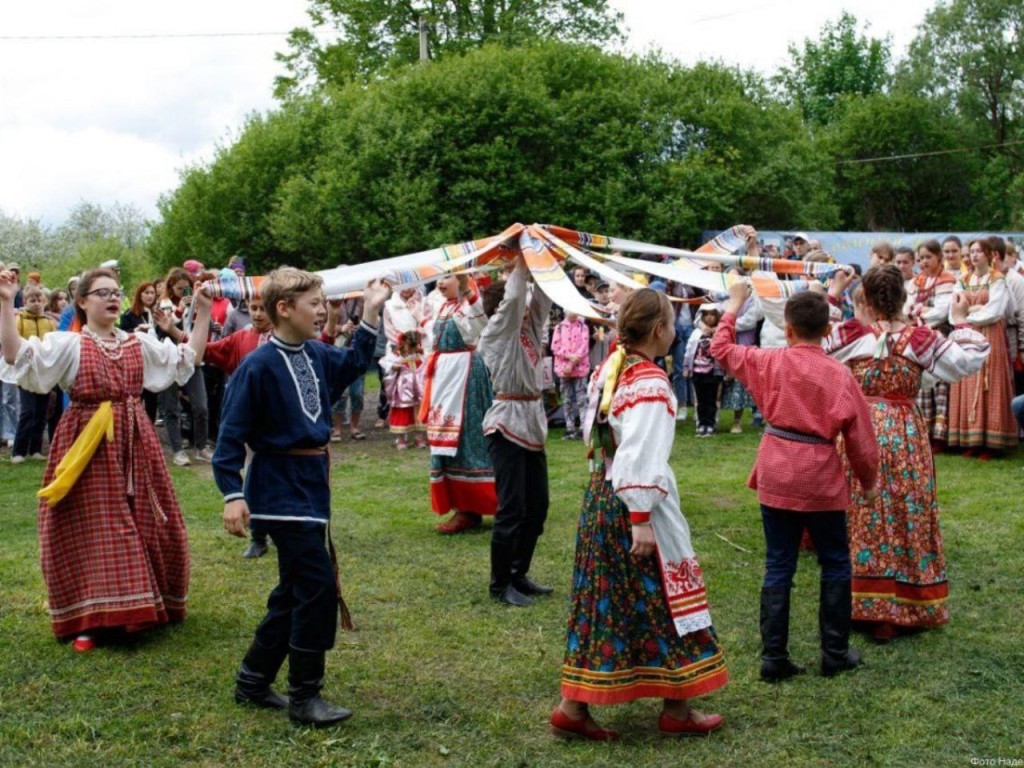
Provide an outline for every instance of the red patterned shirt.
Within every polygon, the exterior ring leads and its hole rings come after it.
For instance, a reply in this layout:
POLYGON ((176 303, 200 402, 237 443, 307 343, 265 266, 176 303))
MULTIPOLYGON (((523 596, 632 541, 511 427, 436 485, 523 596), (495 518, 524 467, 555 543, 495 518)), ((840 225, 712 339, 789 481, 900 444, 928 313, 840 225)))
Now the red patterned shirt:
POLYGON ((878 449, 868 404, 859 385, 845 366, 829 358, 820 345, 798 344, 784 348, 767 350, 735 344, 735 315, 727 313, 720 322, 712 343, 712 354, 727 372, 739 380, 753 397, 768 423, 779 429, 825 440, 821 443, 806 443, 766 434, 762 440, 748 486, 757 490, 760 503, 773 508, 805 512, 843 510, 849 506, 849 492, 841 460, 834 442, 838 435, 844 435, 846 452, 855 473, 863 488, 874 488, 878 467, 878 449))

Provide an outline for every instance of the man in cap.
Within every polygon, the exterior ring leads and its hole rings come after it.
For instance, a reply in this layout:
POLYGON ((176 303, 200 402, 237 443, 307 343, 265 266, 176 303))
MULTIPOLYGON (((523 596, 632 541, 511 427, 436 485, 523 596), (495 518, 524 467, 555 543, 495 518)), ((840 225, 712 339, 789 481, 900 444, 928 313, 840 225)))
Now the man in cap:
POLYGON ((796 232, 793 236, 792 241, 792 245, 794 253, 793 259, 802 261, 811 249, 810 240, 806 232, 796 232))

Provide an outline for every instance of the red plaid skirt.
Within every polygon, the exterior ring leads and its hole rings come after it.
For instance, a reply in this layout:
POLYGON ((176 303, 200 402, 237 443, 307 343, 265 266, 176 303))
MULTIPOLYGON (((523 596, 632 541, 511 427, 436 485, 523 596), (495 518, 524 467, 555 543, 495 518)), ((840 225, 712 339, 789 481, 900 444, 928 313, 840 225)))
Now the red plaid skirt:
POLYGON ((80 368, 70 394, 72 406, 65 411, 54 436, 43 484, 50 484, 56 467, 102 401, 111 400, 115 419, 114 442, 103 441, 71 492, 52 508, 46 501, 40 501, 38 526, 42 569, 48 592, 49 608, 54 634, 62 638, 105 627, 136 631, 184 618, 189 576, 189 556, 186 530, 159 439, 141 404, 143 365, 140 343, 133 337, 124 343, 122 359, 110 361, 88 337, 82 336, 80 368))

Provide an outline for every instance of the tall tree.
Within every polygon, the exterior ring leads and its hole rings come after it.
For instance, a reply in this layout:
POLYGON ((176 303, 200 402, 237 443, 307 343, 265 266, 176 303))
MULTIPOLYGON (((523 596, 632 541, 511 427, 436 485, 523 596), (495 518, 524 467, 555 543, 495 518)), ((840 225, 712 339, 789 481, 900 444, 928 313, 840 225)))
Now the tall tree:
POLYGON ((844 12, 836 22, 827 22, 816 39, 806 38, 801 48, 791 44, 788 49, 792 65, 780 69, 774 80, 785 98, 800 109, 808 122, 815 125, 825 125, 837 117, 837 111, 846 95, 866 96, 884 91, 891 78, 890 40, 873 38, 858 32, 858 22, 852 14, 844 12))
POLYGON ((515 45, 546 38, 602 45, 621 36, 622 13, 612 10, 606 0, 408 0, 311 0, 308 12, 312 27, 293 30, 289 39, 290 51, 276 57, 286 66, 287 74, 276 79, 275 93, 281 98, 321 86, 371 78, 392 64, 408 64, 418 59, 421 23, 425 26, 431 58, 462 52, 490 43, 515 45), (325 34, 333 38, 323 42, 325 34))

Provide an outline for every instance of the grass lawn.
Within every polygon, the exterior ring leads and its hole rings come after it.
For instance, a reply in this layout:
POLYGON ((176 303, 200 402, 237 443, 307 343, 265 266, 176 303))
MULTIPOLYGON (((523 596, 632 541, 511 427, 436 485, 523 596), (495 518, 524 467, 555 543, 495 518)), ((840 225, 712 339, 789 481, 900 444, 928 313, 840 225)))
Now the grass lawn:
MULTIPOLYGON (((192 582, 187 621, 133 643, 81 655, 53 640, 44 608, 45 592, 38 564, 34 495, 43 472, 40 463, 0 466, 0 766, 516 766, 820 766, 969 765, 971 758, 1024 758, 1024 513, 1021 457, 983 463, 951 456, 938 456, 940 498, 951 587, 952 624, 880 647, 856 636, 867 666, 827 682, 815 672, 776 687, 759 683, 758 599, 764 549, 755 495, 743 485, 759 438, 753 431, 697 441, 689 421, 679 426, 673 461, 696 549, 708 582, 712 613, 730 664, 731 683, 700 705, 727 716, 727 729, 705 740, 672 741, 656 735, 657 701, 594 709, 602 723, 625 733, 619 744, 563 743, 547 734, 546 719, 556 703, 577 515, 587 473, 581 443, 561 441, 556 429, 549 446, 552 509, 533 569, 537 579, 557 586, 556 595, 527 610, 502 607, 488 599, 489 536, 484 532, 448 538, 435 535, 427 494, 426 451, 396 452, 380 430, 365 443, 343 442, 334 454, 334 535, 342 557, 342 580, 358 631, 339 634, 339 645, 329 654, 326 696, 357 711, 351 721, 328 731, 294 728, 283 714, 254 711, 232 703, 233 677, 277 575, 273 555, 254 562, 240 559, 245 543, 222 532, 221 504, 207 465, 172 470, 191 538, 192 582)), ((795 589, 790 650, 796 660, 817 668, 817 566, 804 555, 795 589)))

